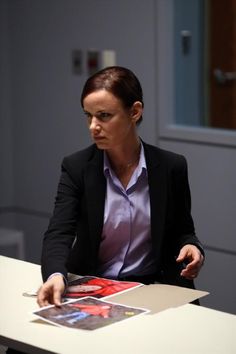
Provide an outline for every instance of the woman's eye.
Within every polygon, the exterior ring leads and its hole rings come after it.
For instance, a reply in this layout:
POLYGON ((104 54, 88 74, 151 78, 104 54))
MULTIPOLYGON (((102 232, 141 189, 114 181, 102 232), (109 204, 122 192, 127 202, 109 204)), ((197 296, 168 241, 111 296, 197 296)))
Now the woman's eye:
POLYGON ((111 114, 106 112, 101 112, 100 114, 99 112, 98 119, 99 119, 103 121, 109 120, 111 118, 111 114))
POLYGON ((84 112, 84 113, 86 117, 87 118, 91 118, 91 114, 87 112, 84 112))
MULTIPOLYGON (((108 121, 110 118, 111 120, 112 114, 110 113, 104 112, 100 112, 94 115, 96 118, 97 119, 103 122, 108 121)), ((92 114, 88 112, 85 111, 84 113, 85 115, 88 120, 92 120, 93 116, 92 114)))

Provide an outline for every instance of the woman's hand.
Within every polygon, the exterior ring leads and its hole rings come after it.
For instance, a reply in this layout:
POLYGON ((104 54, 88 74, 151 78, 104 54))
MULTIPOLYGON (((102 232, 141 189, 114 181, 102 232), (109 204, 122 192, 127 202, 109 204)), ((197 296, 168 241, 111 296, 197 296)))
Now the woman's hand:
POLYGON ((51 304, 53 304, 57 306, 61 306, 61 301, 62 293, 63 295, 65 289, 65 285, 63 275, 59 274, 55 274, 50 277, 39 289, 37 295, 37 300, 38 304, 40 307, 47 306, 51 304))
POLYGON ((187 279, 191 280, 197 277, 202 266, 204 261, 204 257, 200 251, 197 247, 191 244, 187 244, 181 249, 179 254, 176 260, 178 262, 186 262, 186 267, 182 270, 180 275, 186 278, 187 279))

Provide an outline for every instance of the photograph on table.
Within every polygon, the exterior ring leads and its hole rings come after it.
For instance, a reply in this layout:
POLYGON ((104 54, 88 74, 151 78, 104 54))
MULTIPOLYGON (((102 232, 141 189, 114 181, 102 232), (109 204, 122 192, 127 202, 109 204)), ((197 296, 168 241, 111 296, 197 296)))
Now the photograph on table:
POLYGON ((124 292, 138 287, 143 286, 143 284, 136 282, 120 281, 109 279, 92 276, 84 276, 69 282, 64 297, 69 299, 73 299, 80 298, 87 296, 91 296, 96 298, 100 298, 109 297, 118 293, 124 292))
POLYGON ((33 314, 44 321, 60 326, 78 329, 89 330, 93 330, 119 322, 125 320, 130 319, 136 316, 150 312, 149 310, 141 308, 126 306, 90 297, 85 297, 85 298, 74 300, 70 300, 59 307, 53 305, 42 308, 33 312, 33 314))

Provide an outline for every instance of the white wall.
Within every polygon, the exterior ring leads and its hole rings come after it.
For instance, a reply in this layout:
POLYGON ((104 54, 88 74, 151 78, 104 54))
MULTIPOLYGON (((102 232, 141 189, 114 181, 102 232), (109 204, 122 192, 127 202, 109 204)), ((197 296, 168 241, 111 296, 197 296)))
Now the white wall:
POLYGON ((1 163, 0 182, 0 203, 0 208, 3 206, 8 206, 12 205, 13 199, 13 173, 12 156, 13 148, 12 139, 11 108, 10 104, 11 90, 10 77, 9 54, 8 48, 9 46, 9 39, 7 27, 7 4, 6 0, 1 0, 0 3, 0 159, 1 163))
MULTIPOLYGON (((116 50, 117 64, 129 67, 136 72, 142 83, 145 94, 145 119, 141 129, 142 137, 151 142, 156 143, 155 104, 155 4, 154 0, 124 0, 120 1, 98 0, 50 0, 46 1, 16 0, 0 0, 7 10, 2 15, 5 24, 2 48, 5 56, 9 58, 9 71, 6 75, 5 82, 0 82, 1 89, 5 91, 5 83, 11 86, 11 92, 2 94, 5 102, 5 110, 1 116, 5 116, 4 124, 8 125, 0 132, 4 142, 4 151, 10 150, 0 158, 7 167, 8 155, 13 162, 14 170, 13 181, 11 180, 10 167, 7 168, 7 176, 0 186, 0 193, 6 195, 1 204, 3 208, 9 205, 14 206, 10 216, 14 215, 16 227, 22 228, 26 231, 27 259, 39 263, 42 235, 47 225, 49 215, 52 210, 60 169, 61 160, 66 155, 84 147, 90 143, 86 122, 80 108, 79 98, 83 83, 87 77, 86 65, 83 61, 83 72, 81 76, 72 75, 72 49, 82 49, 84 61, 87 50, 92 48, 100 50, 111 49, 116 50), (13 191, 14 185, 14 193, 11 198, 7 190, 13 191), (12 120, 12 135, 8 134, 12 120)), ((10 212, 0 215, 1 224, 9 222, 10 212)))
POLYGON ((88 48, 107 49, 114 49, 117 54, 117 63, 133 68, 141 78, 146 94, 145 98, 147 109, 145 114, 147 121, 142 128, 145 134, 151 141, 155 141, 155 122, 153 114, 155 107, 154 87, 155 83, 154 74, 154 34, 153 1, 135 1, 135 9, 133 9, 134 1, 117 1, 102 0, 98 2, 94 0, 82 1, 67 0, 33 1, 22 0, 10 2, 10 34, 12 49, 10 54, 12 61, 13 100, 12 113, 14 124, 13 138, 15 143, 14 156, 15 167, 18 172, 15 179, 16 189, 15 200, 16 204, 27 208, 45 211, 51 211, 50 202, 55 190, 55 182, 58 178, 59 164, 63 156, 87 145, 89 141, 86 123, 80 109, 79 99, 82 85, 86 77, 86 73, 79 77, 73 76, 71 65, 71 51, 76 48, 82 49, 84 54, 88 48), (131 20, 134 15, 135 21, 131 20))

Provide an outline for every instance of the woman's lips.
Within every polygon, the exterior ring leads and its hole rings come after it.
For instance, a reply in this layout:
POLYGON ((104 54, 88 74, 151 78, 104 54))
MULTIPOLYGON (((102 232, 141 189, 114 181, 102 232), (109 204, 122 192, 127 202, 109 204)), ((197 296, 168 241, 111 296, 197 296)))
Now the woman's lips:
POLYGON ((97 137, 93 136, 93 140, 96 141, 101 141, 105 139, 105 137, 95 136, 97 137))

